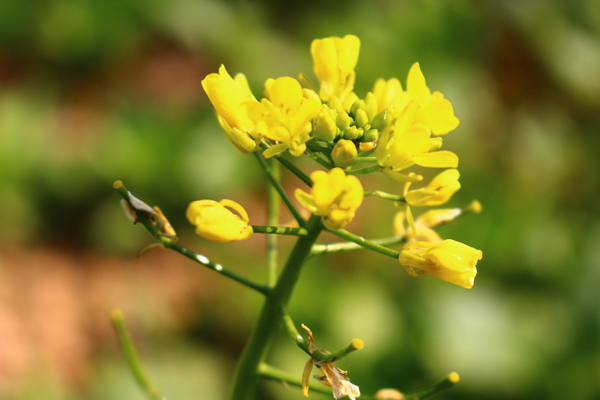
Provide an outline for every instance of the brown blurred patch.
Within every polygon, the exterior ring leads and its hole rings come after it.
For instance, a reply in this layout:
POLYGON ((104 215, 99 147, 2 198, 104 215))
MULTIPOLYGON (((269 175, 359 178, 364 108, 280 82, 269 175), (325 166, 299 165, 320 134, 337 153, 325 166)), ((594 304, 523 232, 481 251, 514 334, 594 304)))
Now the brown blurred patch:
POLYGON ((51 377, 67 387, 84 383, 94 355, 107 349, 117 349, 116 339, 109 322, 109 313, 114 307, 123 309, 129 325, 134 332, 141 330, 148 334, 152 332, 172 332, 184 329, 198 315, 193 306, 194 301, 211 301, 220 287, 209 278, 200 279, 201 270, 187 260, 165 251, 154 251, 142 260, 108 257, 91 254, 69 254, 50 249, 0 251, 0 397, 15 395, 39 376, 51 377))

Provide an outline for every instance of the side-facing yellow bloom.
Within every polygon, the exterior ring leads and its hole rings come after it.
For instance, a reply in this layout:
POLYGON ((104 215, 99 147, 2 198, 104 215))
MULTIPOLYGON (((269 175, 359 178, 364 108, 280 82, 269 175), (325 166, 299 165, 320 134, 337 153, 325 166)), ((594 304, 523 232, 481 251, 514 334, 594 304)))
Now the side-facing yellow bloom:
POLYGON ((419 63, 415 63, 411 68, 408 75, 407 84, 407 91, 411 100, 415 100, 420 106, 417 112, 416 118, 416 122, 421 123, 430 128, 433 134, 438 135, 445 134, 454 129, 458 126, 459 121, 454 115, 453 109, 451 104, 448 100, 444 99, 442 94, 437 91, 432 94, 427 86, 424 77, 420 69, 419 63))
POLYGON ((341 168, 332 168, 329 173, 322 171, 315 171, 310 176, 313 182, 312 191, 312 196, 300 189, 296 189, 295 194, 296 199, 306 208, 314 214, 322 217, 322 221, 326 228, 334 230, 341 229, 353 219, 356 210, 361 204, 363 199, 364 193, 360 180, 354 176, 347 176, 341 168))
POLYGON ((459 242, 449 239, 436 243, 421 241, 407 244, 401 252, 399 256, 399 263, 404 266, 408 273, 413 276, 423 276, 430 274, 439 279, 467 288, 472 288, 477 271, 476 267, 477 261, 482 258, 482 252, 479 250, 459 242))
POLYGON ((409 103, 397 118, 394 124, 385 129, 380 136, 376 151, 377 162, 382 167, 384 172, 394 179, 401 182, 412 181, 418 181, 423 178, 419 175, 408 175, 400 172, 414 165, 432 168, 457 168, 459 159, 455 153, 448 151, 437 151, 442 145, 442 138, 432 138, 430 129, 424 125, 415 121, 418 105, 414 101, 409 103))
POLYGON ((355 73, 354 69, 357 63, 360 49, 360 41, 355 35, 348 35, 342 38, 334 37, 314 40, 311 45, 311 53, 314 64, 314 71, 320 83, 320 90, 319 95, 323 101, 329 100, 330 96, 335 95, 343 102, 348 95, 352 92, 355 79, 355 73))
POLYGON ((417 190, 409 191, 405 194, 405 198, 408 204, 412 206, 437 206, 446 203, 452 196, 455 192, 459 190, 461 186, 458 180, 460 176, 458 169, 449 169, 439 174, 431 180, 431 182, 423 188, 417 190))
POLYGON ((278 143, 273 145, 263 153, 264 158, 268 158, 287 150, 294 156, 300 156, 306 149, 305 143, 309 140, 312 129, 311 120, 317 115, 321 108, 321 104, 318 99, 305 93, 300 84, 296 79, 289 77, 281 77, 274 80, 267 81, 266 88, 268 99, 262 99, 260 103, 252 104, 249 108, 250 115, 257 123, 257 129, 265 137, 278 143))
POLYGON ((257 150, 260 140, 260 136, 256 130, 255 122, 248 115, 247 109, 249 104, 258 103, 250 90, 245 76, 241 74, 236 75, 235 79, 232 79, 222 64, 218 72, 210 74, 202 81, 202 85, 217 113, 218 120, 228 140, 239 150, 244 153, 248 153, 257 150))
POLYGON ((189 222, 196 227, 196 233, 200 236, 212 241, 219 242, 228 242, 242 240, 249 238, 253 233, 252 226, 249 225, 249 218, 247 213, 243 207, 232 200, 224 199, 219 202, 211 200, 200 200, 190 203, 186 212, 186 216, 189 222))

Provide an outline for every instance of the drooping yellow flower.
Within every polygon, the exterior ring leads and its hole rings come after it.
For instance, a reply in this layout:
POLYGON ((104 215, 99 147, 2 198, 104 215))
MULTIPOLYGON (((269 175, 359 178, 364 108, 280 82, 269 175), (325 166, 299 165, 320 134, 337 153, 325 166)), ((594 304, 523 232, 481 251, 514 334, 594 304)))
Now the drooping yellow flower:
POLYGON ((380 137, 376 152, 377 163, 383 167, 383 171, 395 180, 403 182, 410 181, 419 181, 423 177, 419 175, 408 175, 401 172, 414 165, 432 168, 456 168, 458 164, 458 158, 455 153, 448 151, 437 151, 442 145, 442 138, 432 138, 430 129, 424 125, 415 121, 418 105, 413 101, 407 105, 403 111, 397 118, 394 124, 384 130, 380 137))
MULTIPOLYGON (((310 376, 313 366, 317 366, 324 376, 315 375, 315 378, 319 379, 326 385, 332 388, 334 398, 337 399, 347 396, 352 400, 356 400, 360 395, 360 391, 358 386, 351 383, 346 376, 347 372, 340 369, 332 362, 320 361, 310 358, 305 365, 302 377, 302 392, 305 397, 308 397, 309 384, 310 376)), ((307 332, 308 338, 308 349, 311 355, 318 351, 314 343, 314 338, 309 328, 304 325, 300 326, 307 332)), ((353 339, 362 345, 362 339, 353 339)))
POLYGON ((319 95, 323 101, 329 100, 330 96, 335 95, 343 102, 348 95, 352 92, 355 79, 355 73, 354 69, 358 60, 360 45, 360 41, 355 35, 348 35, 342 38, 334 37, 314 40, 311 45, 311 53, 314 64, 314 71, 320 83, 320 88, 319 95))
POLYGON ((420 106, 416 115, 416 122, 424 125, 430 128, 433 134, 438 135, 443 135, 454 129, 458 126, 459 121, 454 115, 453 108, 451 104, 448 100, 444 99, 442 94, 437 91, 432 94, 427 86, 424 77, 420 69, 419 63, 415 63, 411 68, 408 75, 407 84, 407 91, 410 99, 416 101, 420 106))
POLYGON ((256 130, 256 124, 248 115, 247 109, 250 104, 258 103, 250 91, 246 78, 241 74, 236 75, 235 79, 232 79, 222 64, 218 73, 211 73, 202 81, 202 85, 217 113, 218 120, 228 140, 239 150, 244 153, 252 152, 258 149, 258 145, 260 141, 260 136, 256 130))
POLYGON ((312 191, 312 196, 300 189, 296 189, 295 194, 296 199, 306 208, 316 215, 320 216, 325 227, 332 230, 341 229, 353 219, 356 210, 361 204, 363 199, 364 193, 360 180, 354 176, 347 176, 341 168, 332 168, 329 173, 322 171, 315 171, 310 176, 313 182, 312 191))
POLYGON ((482 258, 482 252, 479 250, 459 242, 449 239, 436 243, 421 241, 407 244, 401 252, 399 256, 399 263, 404 266, 408 273, 413 276, 423 276, 430 274, 439 279, 467 288, 472 288, 477 271, 476 267, 477 261, 482 258))
POLYGON ((306 149, 305 143, 309 140, 312 129, 311 120, 317 115, 321 108, 321 104, 319 100, 307 94, 296 79, 289 77, 282 77, 267 81, 266 88, 269 99, 262 99, 260 103, 250 104, 249 111, 250 115, 257 123, 257 129, 265 137, 278 143, 273 145, 263 153, 264 158, 268 158, 287 150, 294 156, 302 155, 306 149))
POLYGON ((248 214, 242 206, 232 200, 224 199, 219 202, 211 200, 200 200, 190 203, 186 212, 186 216, 189 222, 196 227, 196 233, 200 236, 212 241, 219 242, 228 242, 242 240, 249 238, 253 234, 253 230, 249 223, 248 214))
POLYGON ((452 196, 455 192, 459 190, 461 186, 458 180, 460 175, 458 170, 454 169, 449 169, 439 174, 431 180, 431 182, 423 188, 417 190, 409 191, 405 194, 405 198, 408 204, 412 206, 437 206, 446 203, 452 196))

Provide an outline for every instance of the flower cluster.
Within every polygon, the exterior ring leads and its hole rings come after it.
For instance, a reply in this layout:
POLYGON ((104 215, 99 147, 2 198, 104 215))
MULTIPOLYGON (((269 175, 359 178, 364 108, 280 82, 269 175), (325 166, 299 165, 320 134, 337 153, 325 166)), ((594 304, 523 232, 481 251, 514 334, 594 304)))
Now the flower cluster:
MULTIPOLYGON (((458 156, 453 152, 442 150, 442 136, 459 126, 451 104, 439 91, 430 91, 418 62, 411 66, 404 89, 399 79, 378 79, 370 92, 361 98, 354 92, 355 68, 359 57, 360 41, 355 35, 314 40, 310 49, 318 84, 301 74, 300 81, 289 76, 266 80, 264 91, 265 97, 259 100, 253 95, 245 77, 239 74, 232 78, 223 66, 215 73, 208 75, 202 84, 217 113, 218 120, 228 140, 243 153, 261 151, 265 159, 287 152, 293 156, 308 155, 330 171, 316 171, 311 174, 312 194, 296 189, 295 198, 313 214, 320 216, 325 227, 332 230, 343 228, 352 220, 363 199, 364 191, 356 175, 381 171, 402 185, 402 200, 398 204, 405 208, 396 220, 407 220, 410 230, 395 229, 406 237, 408 244, 399 257, 400 263, 414 276, 432 275, 464 287, 471 287, 476 272, 475 263, 482 255, 463 257, 464 248, 457 246, 444 246, 444 251, 457 251, 453 263, 446 257, 430 257, 424 263, 421 256, 437 255, 440 248, 433 245, 443 241, 433 229, 438 224, 426 223, 432 213, 445 213, 437 210, 426 211, 415 221, 410 207, 433 207, 445 204, 459 188, 458 156), (423 187, 411 190, 411 185, 422 181, 424 176, 408 170, 414 165, 427 168, 445 169, 423 187), (416 248, 417 239, 427 244, 416 248)), ((212 240, 226 241, 243 239, 249 236, 246 232, 231 234, 231 216, 222 212, 209 220, 223 216, 223 234, 212 234, 212 240)), ((218 230, 218 225, 196 224, 199 234, 211 238, 205 231, 218 230)), ((247 224, 243 218, 236 223, 247 224)))

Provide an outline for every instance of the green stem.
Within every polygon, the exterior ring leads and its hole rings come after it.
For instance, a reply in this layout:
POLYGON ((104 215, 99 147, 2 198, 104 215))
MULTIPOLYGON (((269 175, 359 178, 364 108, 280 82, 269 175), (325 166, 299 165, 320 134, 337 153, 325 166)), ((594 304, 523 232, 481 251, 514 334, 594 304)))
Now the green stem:
MULTIPOLYGON (((324 254, 328 254, 365 249, 365 247, 356 243, 352 242, 337 242, 339 243, 325 244, 315 244, 312 249, 310 256, 314 256, 324 254)), ((406 240, 405 236, 392 237, 375 239, 370 241, 381 246, 390 246, 400 244, 406 240)))
POLYGON ((307 230, 304 228, 289 227, 273 226, 263 226, 251 225, 253 229, 254 233, 259 233, 275 235, 286 235, 303 236, 307 236, 307 230))
POLYGON ((307 222, 306 227, 308 234, 299 238, 289 256, 276 285, 265 300, 256 325, 247 344, 238 367, 235 384, 231 400, 249 400, 253 398, 259 378, 258 369, 266 354, 268 347, 282 320, 282 312, 287 306, 296 283, 299 278, 302 266, 314 243, 322 230, 320 217, 313 215, 307 222))
MULTIPOLYGON (((265 363, 261 363, 259 367, 259 373, 261 377, 272 380, 280 382, 284 382, 293 386, 302 387, 302 383, 300 379, 296 376, 273 367, 265 363)), ((331 389, 326 387, 325 385, 321 384, 323 386, 311 386, 310 389, 312 391, 329 395, 331 397, 332 393, 331 389)))
POLYGON ((372 156, 358 156, 354 161, 355 164, 360 163, 366 163, 377 162, 376 157, 372 156))
POLYGON ((166 243, 162 242, 164 247, 173 250, 194 261, 216 272, 233 280, 259 292, 266 296, 269 295, 271 288, 265 285, 253 281, 235 272, 224 267, 220 264, 212 261, 206 257, 200 254, 194 252, 179 244, 170 242, 166 243))
POLYGON ((367 240, 363 237, 353 234, 343 229, 333 230, 327 229, 325 230, 339 237, 350 241, 357 244, 362 247, 366 248, 390 257, 398 259, 400 252, 378 244, 372 241, 367 240))
POLYGON ((306 154, 312 159, 318 163, 322 166, 329 170, 335 167, 333 165, 327 161, 320 157, 309 149, 306 149, 306 154))
POLYGON ((353 352, 362 349, 364 346, 364 342, 360 339, 356 338, 346 347, 334 352, 320 351, 315 351, 311 354, 307 343, 297 329, 293 321, 289 315, 285 310, 282 310, 284 325, 288 333, 288 335, 296 345, 313 359, 318 361, 333 362, 347 356, 353 352))
POLYGON ((367 196, 378 197, 387 200, 395 201, 400 202, 406 202, 405 197, 403 196, 392 194, 385 192, 377 190, 374 191, 370 190, 365 190, 363 195, 367 196))
POLYGON ((307 343, 303 337, 299 332, 296 327, 296 326, 287 311, 283 310, 282 312, 283 316, 283 322, 289 337, 291 338, 294 343, 308 355, 311 356, 311 354, 307 343))
POLYGON ((177 237, 166 236, 161 228, 146 213, 138 211, 130 202, 130 193, 120 180, 113 184, 114 188, 130 206, 137 218, 137 222, 141 223, 154 238, 165 248, 173 250, 198 263, 220 274, 228 277, 238 282, 263 294, 268 295, 270 291, 269 287, 265 285, 257 283, 233 271, 229 270, 218 263, 213 262, 203 255, 196 253, 177 243, 177 237))
MULTIPOLYGON (((279 225, 280 203, 280 197, 281 195, 279 191, 281 189, 287 198, 287 196, 280 185, 281 173, 281 168, 279 163, 274 160, 270 160, 268 167, 270 167, 270 175, 272 176, 272 180, 275 184, 271 183, 268 188, 267 195, 267 206, 268 210, 267 224, 272 226, 279 225)), ((276 235, 269 235, 267 238, 267 283, 269 287, 273 287, 276 283, 277 275, 277 268, 278 250, 277 243, 278 239, 276 235)), ((299 224, 304 223, 297 220, 299 224)), ((300 216, 301 221, 305 220, 300 216)), ((257 158, 262 159, 262 157, 257 158)))
POLYGON ((166 400, 152 382, 146 370, 140 360, 132 340, 127 330, 121 310, 113 310, 111 314, 111 320, 118 337, 122 351, 128 363, 130 369, 138 385, 147 397, 149 400, 166 400))
MULTIPOLYGON (((286 206, 289 210, 300 226, 303 226, 306 222, 289 197, 280 183, 278 177, 274 171, 280 171, 279 164, 273 163, 272 162, 273 168, 269 166, 266 160, 259 154, 257 152, 253 153, 259 163, 265 172, 270 182, 272 187, 279 195, 286 206), (277 165, 277 167, 273 166, 277 165)), ((277 161, 281 162, 280 160, 277 161)))
POLYGON ((415 400, 419 400, 427 398, 432 396, 443 390, 451 387, 458 383, 460 379, 458 374, 456 372, 452 372, 446 377, 441 381, 428 388, 416 393, 404 396, 406 399, 415 400))
POLYGON ((345 171, 347 175, 360 175, 367 174, 379 171, 382 168, 378 165, 374 165, 374 166, 367 167, 359 169, 353 170, 347 170, 345 171))
MULTIPOLYGON (((301 180, 310 187, 312 187, 312 180, 298 168, 292 163, 286 159, 281 155, 279 154, 272 157, 276 159, 284 166, 289 170, 301 180)), ((263 141, 260 145, 262 149, 268 149, 270 146, 263 141)))

